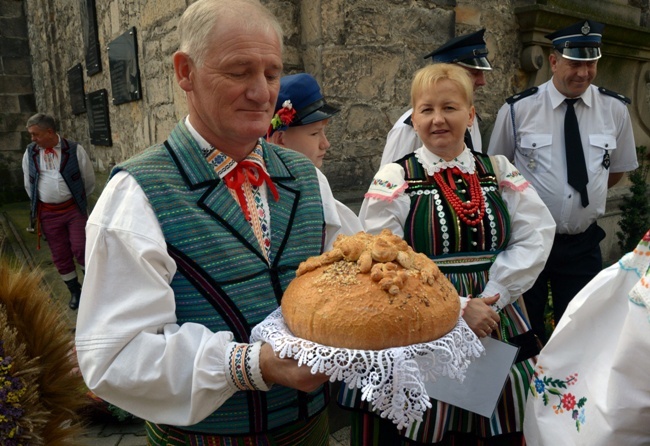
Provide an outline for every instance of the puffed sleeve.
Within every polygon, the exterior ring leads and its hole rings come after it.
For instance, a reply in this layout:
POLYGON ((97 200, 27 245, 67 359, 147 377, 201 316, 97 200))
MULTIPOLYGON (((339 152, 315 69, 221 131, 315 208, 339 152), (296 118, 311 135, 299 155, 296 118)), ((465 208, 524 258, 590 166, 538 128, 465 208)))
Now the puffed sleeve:
POLYGON ((382 167, 374 177, 362 204, 359 217, 366 232, 377 234, 384 228, 390 229, 393 233, 403 237, 404 233, 404 226, 410 207, 410 198, 404 193, 408 186, 404 179, 405 171, 399 164, 391 163, 382 167))
POLYGON ((157 423, 180 425, 192 425, 207 417, 238 390, 267 390, 259 368, 259 344, 237 344, 230 332, 212 332, 205 326, 195 323, 177 324, 174 292, 170 285, 176 272, 176 264, 168 254, 164 237, 152 207, 136 181, 126 173, 120 172, 108 183, 88 220, 86 248, 86 270, 76 329, 76 348, 80 369, 87 385, 95 394, 141 418, 157 423), (237 366, 235 358, 240 358, 254 388, 243 389, 232 371, 237 366))
POLYGON ((495 156, 491 159, 499 173, 499 187, 503 199, 507 206, 511 221, 511 235, 507 248, 498 254, 489 272, 489 280, 482 294, 484 296, 501 295, 497 305, 500 309, 513 302, 526 291, 531 288, 543 268, 550 253, 555 232, 555 223, 549 211, 534 189, 515 167, 504 156, 495 156))
POLYGON ((22 167, 24 179, 24 187, 28 195, 31 199, 31 185, 29 175, 29 150, 25 150, 22 160, 22 167))
POLYGON ((332 249, 333 243, 339 234, 352 235, 364 230, 357 215, 345 205, 334 198, 328 181, 325 175, 317 168, 315 168, 317 173, 323 206, 325 222, 325 238, 324 251, 328 251, 332 249))

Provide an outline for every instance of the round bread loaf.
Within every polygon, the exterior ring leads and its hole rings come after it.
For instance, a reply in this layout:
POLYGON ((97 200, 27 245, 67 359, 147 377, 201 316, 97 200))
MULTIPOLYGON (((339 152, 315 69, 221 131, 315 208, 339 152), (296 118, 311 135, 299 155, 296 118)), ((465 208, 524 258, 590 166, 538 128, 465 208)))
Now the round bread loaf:
POLYGON ((432 261, 424 255, 415 253, 403 240, 387 230, 376 236, 361 233, 351 236, 338 236, 331 251, 301 263, 296 277, 289 285, 282 298, 282 313, 288 327, 295 336, 328 346, 368 350, 376 350, 432 341, 445 335, 456 325, 460 312, 460 299, 455 289, 432 261))

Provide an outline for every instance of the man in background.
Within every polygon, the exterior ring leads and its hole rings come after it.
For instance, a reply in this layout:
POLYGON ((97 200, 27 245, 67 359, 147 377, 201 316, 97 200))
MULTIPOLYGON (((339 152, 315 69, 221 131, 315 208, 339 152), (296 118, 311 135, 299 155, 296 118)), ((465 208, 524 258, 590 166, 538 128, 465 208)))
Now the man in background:
POLYGON ((553 45, 549 58, 553 76, 548 82, 508 98, 498 113, 488 150, 489 155, 504 154, 532 184, 549 209, 556 223, 556 233, 551 253, 545 267, 533 287, 524 296, 533 329, 542 342, 546 340, 544 317, 550 281, 553 304, 554 320, 558 322, 574 295, 602 270, 602 260, 599 242, 606 236, 604 230, 598 226, 597 219, 604 214, 608 188, 616 184, 626 172, 638 167, 634 138, 627 104, 631 101, 623 96, 592 84, 597 72, 597 66, 601 53, 603 24, 589 20, 581 21, 546 36, 553 45))
POLYGON ((93 165, 81 144, 61 137, 57 132, 54 117, 39 112, 28 119, 26 126, 32 140, 25 152, 22 162, 25 189, 31 200, 30 212, 31 228, 36 224, 38 235, 43 234, 49 245, 53 262, 71 294, 69 307, 74 310, 78 308, 81 292, 81 287, 77 276, 75 260, 83 271, 85 264, 85 229, 88 213, 87 197, 94 191, 95 179, 93 165))

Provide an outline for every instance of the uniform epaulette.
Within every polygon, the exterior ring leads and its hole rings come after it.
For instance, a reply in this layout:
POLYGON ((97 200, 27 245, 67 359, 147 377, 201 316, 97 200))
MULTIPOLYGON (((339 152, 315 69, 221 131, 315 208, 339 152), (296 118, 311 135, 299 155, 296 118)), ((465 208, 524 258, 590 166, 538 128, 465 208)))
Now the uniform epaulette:
POLYGON ((402 122, 405 124, 410 125, 408 126, 413 126, 411 117, 413 116, 411 115, 410 115, 402 122))
POLYGON ((506 99, 506 103, 511 104, 515 103, 516 102, 521 99, 525 98, 534 94, 538 91, 538 87, 533 87, 518 93, 506 99))
POLYGON ((631 104, 632 103, 631 99, 623 95, 607 89, 603 87, 598 87, 599 92, 606 95, 616 98, 627 104, 631 104))

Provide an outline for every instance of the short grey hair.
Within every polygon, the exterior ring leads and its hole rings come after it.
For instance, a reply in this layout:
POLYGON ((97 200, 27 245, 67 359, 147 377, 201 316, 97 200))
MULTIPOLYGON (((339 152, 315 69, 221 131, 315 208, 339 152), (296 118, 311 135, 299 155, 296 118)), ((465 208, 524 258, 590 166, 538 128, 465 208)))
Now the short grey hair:
POLYGON ((46 130, 51 129, 55 132, 57 131, 55 119, 50 115, 42 113, 38 113, 28 118, 26 126, 28 128, 32 126, 37 126, 41 128, 46 130))
POLYGON ((242 27, 247 30, 258 29, 273 30, 277 35, 283 51, 283 33, 282 28, 278 20, 272 12, 258 0, 198 0, 189 6, 181 17, 178 26, 178 31, 180 38, 179 50, 189 55, 197 66, 202 66, 208 49, 209 37, 213 29, 224 21, 236 19, 240 21, 242 27))

